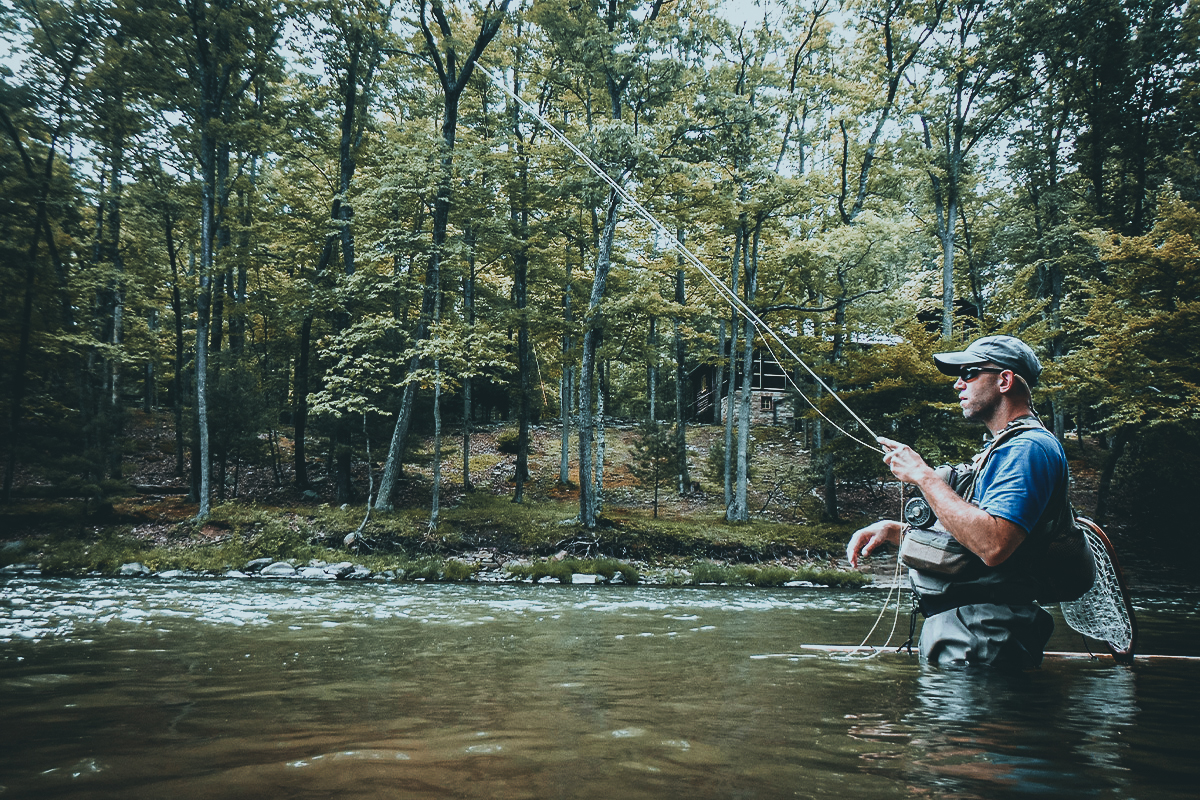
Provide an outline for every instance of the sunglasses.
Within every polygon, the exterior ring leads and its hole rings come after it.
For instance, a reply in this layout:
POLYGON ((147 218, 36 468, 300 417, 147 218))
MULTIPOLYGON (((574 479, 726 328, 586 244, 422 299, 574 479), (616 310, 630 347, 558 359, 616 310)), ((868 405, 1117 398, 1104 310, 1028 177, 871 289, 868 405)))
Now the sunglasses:
POLYGON ((1006 371, 1000 368, 978 367, 964 367, 959 370, 958 374, 960 379, 965 382, 970 382, 977 378, 981 373, 993 373, 998 374, 1006 371))

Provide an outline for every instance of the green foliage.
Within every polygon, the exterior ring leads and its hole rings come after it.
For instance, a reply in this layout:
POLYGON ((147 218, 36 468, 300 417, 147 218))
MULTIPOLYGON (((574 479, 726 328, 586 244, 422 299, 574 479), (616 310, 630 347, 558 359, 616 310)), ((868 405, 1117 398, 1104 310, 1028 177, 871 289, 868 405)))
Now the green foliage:
MULTIPOLYGON (((263 462, 268 438, 294 402, 310 402, 312 434, 338 434, 338 447, 359 449, 335 419, 361 416, 387 439, 405 387, 417 389, 413 430, 428 425, 429 389, 460 393, 468 377, 502 417, 521 379, 538 381, 537 402, 555 406, 555 379, 579 363, 579 337, 609 186, 546 144, 545 128, 510 115, 478 72, 469 91, 450 93, 428 58, 382 58, 424 39, 411 13, 391 26, 388 4, 236 4, 189 19, 165 7, 21 2, 0 14, 0 34, 14 54, 0 93, 7 129, 0 138, 0 409, 17 424, 0 449, 21 490, 98 498, 122 491, 120 459, 134 405, 182 404, 188 439, 195 422, 197 298, 210 298, 209 439, 215 456, 263 462), (516 331, 528 330, 536 364, 523 376, 514 370, 516 331), (457 121, 453 152, 443 149, 441 123, 457 121), (237 80, 192 83, 214 67, 237 80), (64 141, 91 161, 63 157, 64 141)), ((1045 400, 1132 437, 1157 426, 1187 431, 1200 415, 1196 219, 1196 4, 1084 3, 1065 16, 1052 5, 776 4, 767 23, 736 27, 694 5, 625 0, 612 6, 533 2, 499 16, 451 3, 431 46, 468 54, 476 24, 490 64, 517 64, 540 108, 727 282, 735 266, 742 293, 879 433, 911 444, 930 462, 962 460, 978 442, 927 356, 980 333, 1020 332, 1046 356, 1045 400), (950 342, 926 332, 944 304, 976 303, 979 315, 959 315, 950 342), (952 289, 942 290, 943 254, 953 253, 952 289), (1028 64, 1039 65, 1038 92, 1029 86, 1028 64)), ((591 318, 602 338, 610 415, 645 407, 645 367, 656 364, 663 403, 676 391, 667 323, 681 322, 691 363, 716 363, 717 324, 730 310, 685 263, 686 301, 668 300, 678 261, 643 223, 625 215, 610 241, 613 270, 591 318)), ((462 527, 490 525, 533 547, 562 538, 555 506, 544 512, 462 511, 462 527)), ((834 433, 824 450, 841 481, 885 478, 878 454, 834 433)), ((285 531, 237 523, 247 547, 273 552, 308 546, 285 531)), ((674 477, 648 437, 636 452, 637 478, 657 489, 674 477)), ((391 546, 421 535, 404 515, 372 520, 368 535, 391 546)), ((313 535, 352 531, 358 523, 321 510, 313 535)), ((856 435, 860 432, 826 395, 821 407, 856 435)), ((724 481, 720 443, 709 456, 711 477, 724 481)))
POLYGON ((1082 322, 1087 332, 1085 346, 1077 347, 1049 377, 1064 394, 1092 398, 1099 417, 1096 427, 1109 431, 1200 420, 1200 364, 1194 355, 1200 351, 1200 213, 1170 190, 1159 195, 1157 220, 1152 231, 1140 237, 1097 233, 1091 237, 1107 269, 1104 278, 1087 284, 1091 299, 1082 322))
POLYGON ((639 429, 631 444, 632 452, 628 467, 631 473, 642 485, 651 487, 654 491, 653 514, 657 518, 659 489, 665 485, 672 485, 676 482, 681 471, 680 455, 676 442, 676 434, 674 429, 669 429, 656 421, 650 421, 643 424, 639 429))
MULTIPOLYGON (((932 361, 932 353, 963 348, 967 342, 947 342, 921 328, 913 319, 900 326, 902 339, 895 344, 868 346, 856 355, 843 377, 842 397, 859 415, 870 422, 876 434, 909 444, 930 464, 957 463, 968 460, 978 447, 984 432, 982 428, 964 423, 951 378, 940 373, 932 361)), ((844 435, 832 433, 826 449, 837 453, 838 475, 842 480, 890 479, 890 474, 878 453, 862 447, 844 435)), ((870 438, 855 422, 845 426, 853 434, 872 445, 870 438)), ((826 401, 823 410, 835 419, 845 418, 831 401, 826 401)))
MULTIPOLYGON (((715 438, 709 446, 705 460, 705 475, 719 485, 723 485, 725 472, 725 446, 723 438, 715 438)), ((754 457, 756 449, 756 441, 752 433, 747 449, 747 473, 749 482, 753 482, 757 474, 754 457)), ((736 470, 736 456, 731 469, 736 470)))
POLYGON ((514 455, 518 453, 519 447, 519 435, 517 431, 513 430, 506 430, 497 435, 497 450, 502 453, 508 455, 514 455))
POLYGON ((762 587, 781 586, 789 582, 798 581, 836 587, 857 587, 870 583, 871 579, 859 572, 804 567, 794 570, 778 565, 769 565, 760 567, 749 565, 724 565, 711 562, 699 562, 693 567, 691 583, 704 584, 752 585, 762 587))
POLYGON ((115 574, 123 563, 144 562, 151 549, 146 543, 130 537, 128 528, 115 527, 102 529, 96 540, 90 543, 76 539, 65 540, 54 547, 40 561, 43 571, 49 574, 80 575, 95 571, 105 574, 115 574))

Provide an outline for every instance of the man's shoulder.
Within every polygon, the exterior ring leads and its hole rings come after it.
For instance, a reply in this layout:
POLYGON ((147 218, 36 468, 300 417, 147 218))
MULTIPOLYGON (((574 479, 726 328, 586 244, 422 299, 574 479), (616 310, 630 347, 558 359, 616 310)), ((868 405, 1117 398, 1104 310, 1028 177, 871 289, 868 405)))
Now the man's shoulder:
POLYGON ((1005 459, 1034 459, 1054 464, 1066 464, 1067 460, 1064 448, 1061 443, 1053 433, 1044 427, 1031 427, 1012 436, 997 448, 996 456, 1005 459))

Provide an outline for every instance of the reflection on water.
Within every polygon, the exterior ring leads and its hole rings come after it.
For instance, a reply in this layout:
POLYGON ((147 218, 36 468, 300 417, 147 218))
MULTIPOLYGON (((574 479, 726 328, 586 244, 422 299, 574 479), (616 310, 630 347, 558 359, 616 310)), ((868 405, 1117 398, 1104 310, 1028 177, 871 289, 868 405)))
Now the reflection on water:
MULTIPOLYGON (((724 798, 729 797, 1191 797, 1197 778, 1197 664, 1150 662, 1128 669, 1101 662, 1053 660, 1027 676, 924 669, 904 654, 861 660, 798 649, 805 642, 856 644, 873 620, 882 595, 872 591, 322 584, 286 582, 160 582, 14 579, 0 586, 0 785, 5 796, 70 797, 724 798)), ((1141 613, 1149 649, 1180 653, 1178 637, 1196 611, 1194 599, 1144 601, 1141 613)), ((1060 631, 1051 647, 1077 650, 1077 641, 1060 631)))

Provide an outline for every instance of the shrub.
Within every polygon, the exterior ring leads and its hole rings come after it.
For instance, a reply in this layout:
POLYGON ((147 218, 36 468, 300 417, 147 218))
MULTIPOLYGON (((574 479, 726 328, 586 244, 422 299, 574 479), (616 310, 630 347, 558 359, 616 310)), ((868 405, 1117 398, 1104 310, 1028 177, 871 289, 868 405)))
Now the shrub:
POLYGON ((502 453, 510 455, 516 455, 519 450, 519 435, 517 431, 511 430, 507 430, 500 433, 497 438, 497 450, 502 453))

